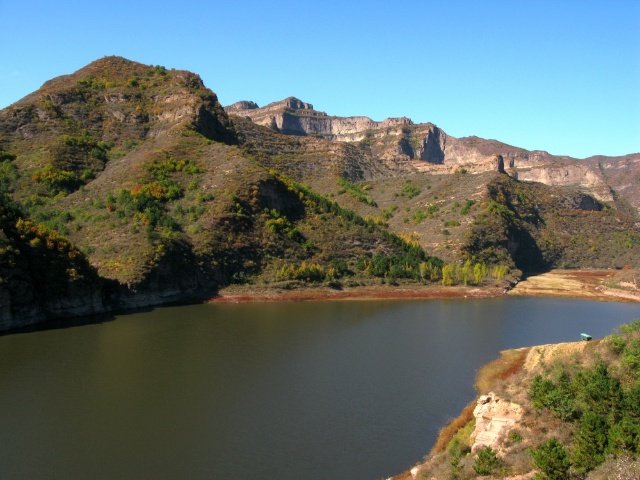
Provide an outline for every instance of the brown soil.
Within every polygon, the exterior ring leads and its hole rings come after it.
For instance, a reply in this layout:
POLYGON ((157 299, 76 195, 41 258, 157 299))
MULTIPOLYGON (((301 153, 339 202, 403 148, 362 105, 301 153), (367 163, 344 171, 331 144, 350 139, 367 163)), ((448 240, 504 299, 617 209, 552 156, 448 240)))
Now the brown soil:
POLYGON ((507 293, 513 295, 536 296, 554 296, 580 298, 608 301, 634 300, 639 301, 640 297, 629 298, 618 295, 616 290, 604 288, 603 284, 614 276, 615 272, 611 270, 554 270, 554 271, 529 277, 519 283, 507 293))
POLYGON ((362 286, 338 290, 325 287, 308 287, 289 290, 273 287, 258 287, 250 285, 228 287, 220 290, 217 297, 212 298, 210 302, 229 302, 233 303, 279 301, 290 302, 299 301, 344 300, 391 299, 457 298, 490 298, 499 296, 503 294, 504 288, 497 286, 481 287, 446 287, 430 285, 390 286, 386 285, 362 286))

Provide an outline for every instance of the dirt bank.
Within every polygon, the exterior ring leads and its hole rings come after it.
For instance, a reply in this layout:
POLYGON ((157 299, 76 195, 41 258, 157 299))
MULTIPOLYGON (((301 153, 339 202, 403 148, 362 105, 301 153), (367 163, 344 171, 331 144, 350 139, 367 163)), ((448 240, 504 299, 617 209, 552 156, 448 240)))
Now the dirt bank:
POLYGON ((464 287, 460 286, 452 287, 444 287, 437 285, 418 285, 396 286, 383 285, 361 286, 351 288, 335 289, 322 286, 298 288, 290 290, 272 286, 259 287, 250 285, 228 287, 220 290, 218 295, 209 301, 214 302, 238 302, 293 301, 351 300, 384 299, 414 299, 437 298, 487 298, 498 297, 504 293, 504 286, 464 287))
POLYGON ((530 276, 521 281, 507 293, 511 295, 568 297, 605 301, 640 301, 640 294, 616 288, 609 288, 605 286, 617 273, 611 270, 555 270, 547 273, 530 276))

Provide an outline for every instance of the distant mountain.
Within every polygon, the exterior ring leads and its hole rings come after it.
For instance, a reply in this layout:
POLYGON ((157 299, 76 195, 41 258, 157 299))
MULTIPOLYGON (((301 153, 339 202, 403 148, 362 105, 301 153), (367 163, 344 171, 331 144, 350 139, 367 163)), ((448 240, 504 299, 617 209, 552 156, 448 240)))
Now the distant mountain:
POLYGON ((261 108, 251 102, 239 102, 224 109, 196 73, 140 64, 118 57, 104 57, 75 72, 46 82, 39 90, 0 111, 0 304, 0 330, 53 317, 92 313, 213 295, 219 287, 238 282, 291 288, 318 283, 341 289, 356 285, 421 282, 454 283, 483 282, 495 272, 540 270, 555 267, 620 267, 636 263, 640 253, 640 233, 637 227, 638 154, 617 159, 597 157, 583 161, 515 148, 489 139, 451 137, 433 124, 415 124, 406 118, 373 121, 365 117, 336 118, 314 110, 310 104, 291 98, 261 108), (477 266, 478 277, 472 281, 468 272, 477 266))
POLYGON ((327 174, 365 183, 376 207, 346 197, 339 201, 365 216, 382 217, 392 231, 417 237, 425 249, 447 260, 454 260, 462 255, 493 261, 512 259, 517 267, 529 271, 557 267, 619 267, 636 262, 638 241, 636 221, 640 204, 640 154, 617 157, 594 157, 584 160, 555 156, 543 151, 529 151, 493 140, 476 137, 454 138, 432 123, 416 124, 405 117, 376 122, 366 117, 338 117, 314 110, 311 104, 290 98, 261 107, 250 101, 238 102, 225 108, 244 141, 265 164, 281 169, 323 193, 337 195, 341 188, 327 174), (295 139, 274 148, 269 136, 263 132, 255 139, 248 121, 295 139), (498 216, 485 210, 488 199, 503 205, 508 209, 498 216), (412 194, 407 196, 405 183, 410 183, 412 194), (471 208, 461 208, 468 203, 474 204, 471 208))
POLYGON ((293 97, 260 107, 253 101, 240 101, 224 108, 228 113, 248 118, 257 124, 288 135, 313 136, 327 140, 342 142, 361 142, 365 140, 369 143, 376 157, 398 166, 405 171, 426 171, 434 173, 449 173, 461 168, 474 172, 499 171, 504 167, 509 175, 516 179, 539 182, 552 186, 574 186, 581 187, 599 199, 610 202, 616 197, 630 203, 636 209, 640 208, 640 180, 640 153, 619 157, 598 156, 583 160, 562 156, 555 156, 543 151, 529 151, 493 140, 486 140, 475 136, 460 138, 452 137, 431 123, 415 124, 408 117, 390 118, 377 122, 363 116, 349 117, 330 116, 323 112, 314 110, 313 105, 293 97))

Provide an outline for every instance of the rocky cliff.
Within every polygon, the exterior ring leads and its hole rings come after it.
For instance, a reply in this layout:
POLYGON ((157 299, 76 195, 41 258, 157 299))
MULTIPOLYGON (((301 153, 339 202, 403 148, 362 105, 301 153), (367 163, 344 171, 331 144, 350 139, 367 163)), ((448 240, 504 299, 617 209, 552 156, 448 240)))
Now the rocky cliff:
POLYGON ((272 103, 260 108, 254 102, 246 101, 237 102, 225 108, 228 114, 243 116, 249 118, 257 124, 269 127, 281 133, 293 135, 315 135, 329 140, 354 142, 364 139, 366 131, 375 130, 384 130, 388 133, 392 134, 397 131, 394 127, 413 123, 407 118, 390 118, 378 123, 365 116, 343 117, 328 116, 326 113, 314 110, 312 104, 306 103, 294 97, 290 97, 281 101, 272 103))
POLYGON ((600 200, 611 202, 618 198, 624 199, 637 209, 640 205, 634 190, 628 182, 616 186, 616 181, 623 181, 609 174, 614 164, 626 171, 637 169, 640 162, 640 155, 625 157, 623 167, 614 159, 601 157, 582 161, 568 157, 557 157, 543 151, 529 151, 495 141, 474 137, 454 138, 432 124, 414 124, 409 118, 390 118, 380 122, 374 121, 367 117, 335 117, 313 109, 313 105, 291 97, 259 108, 254 102, 242 101, 226 107, 227 113, 248 118, 256 123, 288 135, 315 136, 332 141, 365 144, 376 158, 403 171, 421 171, 437 173, 452 173, 461 169, 475 173, 494 171, 503 171, 520 180, 537 182, 552 186, 579 186, 600 200))

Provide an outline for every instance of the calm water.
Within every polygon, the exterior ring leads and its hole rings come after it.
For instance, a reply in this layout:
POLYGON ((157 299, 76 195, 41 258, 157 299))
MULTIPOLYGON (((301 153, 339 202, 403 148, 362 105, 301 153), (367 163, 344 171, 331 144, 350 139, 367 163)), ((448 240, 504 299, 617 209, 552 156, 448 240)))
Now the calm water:
POLYGON ((439 428, 475 396, 472 386, 476 368, 495 358, 502 349, 577 339, 581 331, 600 338, 620 324, 640 316, 640 305, 592 302, 573 300, 512 297, 488 300, 380 301, 202 305, 156 309, 148 312, 118 316, 101 323, 0 337, 0 478, 5 479, 364 479, 373 480, 396 474, 420 460, 431 448, 439 428))

